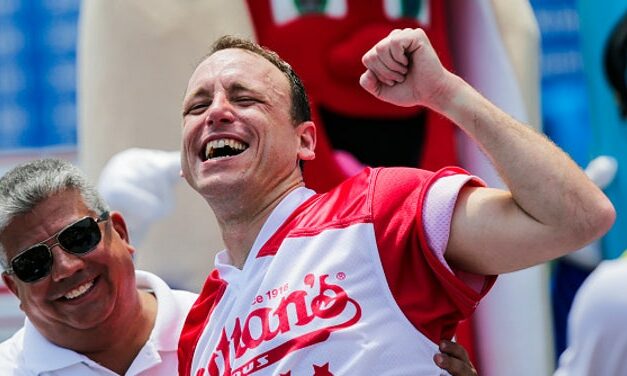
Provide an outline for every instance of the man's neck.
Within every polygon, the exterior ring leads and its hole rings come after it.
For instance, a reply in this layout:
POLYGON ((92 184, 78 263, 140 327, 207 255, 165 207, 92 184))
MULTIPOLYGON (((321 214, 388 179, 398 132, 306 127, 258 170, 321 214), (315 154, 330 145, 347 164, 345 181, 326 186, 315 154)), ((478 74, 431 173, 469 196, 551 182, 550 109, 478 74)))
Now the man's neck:
POLYGON ((238 213, 229 212, 229 216, 223 215, 221 217, 219 210, 214 209, 221 229, 223 240, 232 262, 237 268, 242 269, 245 262, 257 237, 268 218, 281 201, 295 189, 303 185, 299 184, 290 187, 284 190, 279 194, 273 196, 267 195, 268 200, 262 203, 241 208, 238 213))
POLYGON ((141 349, 149 339, 156 320, 157 308, 157 302, 155 296, 147 292, 137 290, 137 296, 120 303, 124 306, 118 309, 112 318, 97 327, 83 330, 64 328, 53 333, 44 333, 39 330, 46 338, 58 346, 63 347, 84 355, 101 365, 121 375, 125 374, 128 369, 141 349))
POLYGON ((117 339, 108 346, 97 351, 83 353, 89 358, 103 366, 121 375, 126 373, 135 359, 150 337, 156 320, 157 308, 157 304, 156 297, 150 293, 145 291, 139 291, 139 297, 141 304, 141 308, 135 316, 129 312, 127 317, 132 318, 132 322, 119 333, 117 339))

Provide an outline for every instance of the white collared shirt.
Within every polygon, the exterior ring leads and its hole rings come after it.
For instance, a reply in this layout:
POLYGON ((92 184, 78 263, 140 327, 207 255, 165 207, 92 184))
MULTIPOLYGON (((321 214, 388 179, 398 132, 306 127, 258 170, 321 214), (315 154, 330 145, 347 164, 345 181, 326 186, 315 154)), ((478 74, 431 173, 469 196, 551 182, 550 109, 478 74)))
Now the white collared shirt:
MULTIPOLYGON (((178 371, 177 348, 180 331, 187 314, 198 295, 190 292, 170 289, 166 283, 154 274, 142 271, 136 271, 137 289, 151 290, 157 298, 158 309, 155 325, 148 341, 142 348, 125 375, 130 376, 138 375, 163 376, 176 375, 178 371)), ((8 340, 0 344, 0 374, 4 376, 12 375, 63 376, 111 376, 117 374, 83 355, 68 349, 53 344, 43 337, 27 318, 24 326, 8 340)))

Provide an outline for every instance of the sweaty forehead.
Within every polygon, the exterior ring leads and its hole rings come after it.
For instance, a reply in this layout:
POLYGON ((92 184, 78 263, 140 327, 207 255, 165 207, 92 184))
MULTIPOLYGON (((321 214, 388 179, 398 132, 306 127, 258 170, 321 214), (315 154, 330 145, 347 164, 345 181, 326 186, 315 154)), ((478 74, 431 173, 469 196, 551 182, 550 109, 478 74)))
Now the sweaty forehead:
POLYGON ((191 94, 199 88, 214 84, 216 80, 220 80, 222 84, 226 84, 236 82, 246 85, 270 85, 276 87, 289 88, 289 82, 286 76, 273 64, 263 57, 253 52, 237 48, 230 48, 215 52, 200 63, 190 78, 187 90, 187 95, 191 94))

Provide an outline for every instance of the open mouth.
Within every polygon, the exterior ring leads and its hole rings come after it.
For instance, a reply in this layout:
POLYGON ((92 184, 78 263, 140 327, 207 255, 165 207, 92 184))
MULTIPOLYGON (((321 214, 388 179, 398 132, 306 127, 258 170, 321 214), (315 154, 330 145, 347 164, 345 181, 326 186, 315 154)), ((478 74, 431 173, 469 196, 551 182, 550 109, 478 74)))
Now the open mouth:
POLYGON ((397 119, 383 118, 362 118, 343 115, 319 106, 319 113, 331 144, 335 150, 342 150, 350 153, 363 164, 371 166, 396 166, 417 167, 421 161, 425 138, 425 111, 420 111, 417 115, 406 118, 397 119))
POLYGON ((226 158, 238 155, 245 151, 249 146, 249 145, 234 139, 224 138, 209 141, 205 147, 203 155, 200 156, 203 161, 211 160, 215 160, 219 159, 226 158))

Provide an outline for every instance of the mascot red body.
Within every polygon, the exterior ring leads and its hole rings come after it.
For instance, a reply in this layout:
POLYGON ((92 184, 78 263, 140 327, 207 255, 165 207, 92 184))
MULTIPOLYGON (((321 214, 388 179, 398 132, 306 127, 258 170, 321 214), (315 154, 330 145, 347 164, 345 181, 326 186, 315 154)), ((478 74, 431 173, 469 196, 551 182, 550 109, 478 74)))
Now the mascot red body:
POLYGON ((452 64, 446 31, 445 1, 396 1, 397 7, 390 6, 391 1, 360 1, 354 0, 304 1, 248 0, 247 2, 258 42, 274 50, 294 67, 303 80, 311 101, 313 119, 318 127, 318 143, 315 160, 305 164, 305 176, 308 186, 318 191, 328 190, 357 171, 358 165, 385 166, 409 166, 435 170, 457 162, 454 141, 454 129, 447 119, 424 108, 401 108, 379 101, 359 86, 359 76, 365 71, 360 58, 371 46, 397 28, 424 28, 443 62, 450 69, 452 64))

